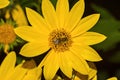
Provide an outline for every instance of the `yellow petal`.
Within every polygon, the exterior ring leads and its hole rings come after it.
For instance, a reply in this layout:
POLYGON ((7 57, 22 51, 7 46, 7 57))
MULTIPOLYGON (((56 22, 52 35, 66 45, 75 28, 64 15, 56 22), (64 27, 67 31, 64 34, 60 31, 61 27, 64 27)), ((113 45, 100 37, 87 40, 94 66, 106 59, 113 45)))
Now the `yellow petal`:
POLYGON ((82 80, 77 76, 75 76, 74 80, 82 80))
POLYGON ((32 42, 25 44, 20 51, 20 54, 27 57, 32 57, 37 56, 44 53, 44 52, 48 51, 50 47, 49 48, 48 43, 39 43, 32 42))
POLYGON ((51 54, 46 54, 46 55, 38 66, 39 68, 42 67, 49 62, 48 58, 51 57, 51 54))
POLYGON ((23 68, 22 68, 21 64, 19 65, 15 68, 14 72, 11 76, 10 78, 9 76, 9 79, 14 80, 23 80, 23 78, 26 74, 28 70, 23 68))
POLYGON ((95 77, 91 79, 93 80, 97 80, 97 76, 98 75, 94 76, 95 77))
POLYGON ((38 32, 37 30, 32 27, 28 26, 21 26, 23 27, 19 27, 15 28, 15 32, 18 36, 27 41, 32 42, 38 42, 47 41, 48 40, 47 35, 43 35, 48 33, 44 33, 41 31, 43 33, 38 32))
POLYGON ((27 76, 24 76, 26 77, 22 80, 39 80, 35 78, 37 77, 33 74, 34 75, 27 74, 27 76))
POLYGON ((9 3, 9 0, 0 0, 0 9, 5 7, 9 5, 10 1, 9 3))
POLYGON ((85 32, 85 33, 81 35, 74 38, 73 37, 74 42, 79 43, 77 44, 81 43, 87 45, 93 45, 101 42, 105 40, 106 38, 107 37, 99 33, 93 32, 85 32))
MULTIPOLYGON (((84 6, 85 8, 84 4, 84 0, 81 0, 77 2, 70 11, 68 15, 66 20, 65 27, 68 31, 69 30, 70 33, 75 27, 78 23, 82 16, 84 12, 84 6)), ((64 27, 63 26, 63 28, 64 28, 64 27)))
POLYGON ((72 68, 82 74, 86 74, 85 75, 87 74, 88 76, 89 67, 87 63, 82 57, 78 57, 78 55, 77 55, 73 52, 68 51, 66 55, 68 57, 70 61, 68 62, 71 62, 71 66, 74 67, 72 68))
POLYGON ((8 10, 10 9, 6 10, 5 17, 5 19, 9 19, 10 17, 10 10, 8 10))
POLYGON ((72 36, 77 36, 87 31, 94 26, 97 22, 100 16, 100 14, 94 14, 90 15, 86 17, 81 20, 80 21, 76 27, 71 33, 72 36))
POLYGON ((117 77, 112 77, 108 79, 106 80, 118 80, 117 77))
POLYGON ((97 70, 94 63, 90 62, 88 62, 90 68, 89 75, 89 79, 91 79, 97 75, 97 70))
POLYGON ((72 68, 71 63, 68 56, 65 55, 68 53, 62 52, 64 53, 59 53, 60 61, 59 65, 60 63, 60 68, 63 73, 68 77, 71 78, 72 76, 72 68))
POLYGON ((28 25, 26 17, 23 10, 20 5, 16 5, 15 8, 14 10, 13 8, 12 15, 13 19, 15 20, 18 26, 23 26, 24 24, 24 26, 28 25))
POLYGON ((74 80, 89 80, 87 75, 79 74, 81 73, 76 72, 75 75, 74 80))
POLYGON ((42 3, 42 9, 43 15, 45 19, 49 26, 51 26, 51 29, 56 29, 57 26, 58 28, 58 21, 56 13, 54 7, 50 1, 51 0, 43 0, 42 3))
POLYGON ((5 79, 8 75, 9 77, 9 75, 13 69, 15 65, 16 61, 16 56, 15 52, 10 52, 5 58, 2 63, 0 67, 0 80, 4 80, 4 77, 5 79))
POLYGON ((72 46, 71 50, 75 52, 78 56, 81 55, 85 60, 92 61, 101 61, 102 59, 95 50, 88 46, 80 45, 75 45, 77 44, 73 45, 72 46))
POLYGON ((51 51, 47 54, 52 54, 48 57, 50 58, 47 58, 49 62, 44 65, 44 68, 43 71, 44 69, 43 73, 45 77, 46 80, 52 80, 55 75, 57 72, 59 68, 59 61, 58 54, 53 51, 51 51))
POLYGON ((23 80, 40 80, 38 79, 41 75, 41 69, 38 69, 36 66, 36 68, 29 70, 26 75, 25 75, 23 80), (38 76, 38 74, 39 74, 39 75, 38 76))
POLYGON ((39 77, 39 80, 42 80, 40 79, 42 75, 42 67, 37 67, 36 72, 36 76, 37 80, 38 80, 39 77))
POLYGON ((63 27, 64 26, 65 20, 68 14, 69 10, 69 5, 68 0, 59 0, 57 1, 56 12, 59 22, 59 27, 63 27))
POLYGON ((49 28, 46 23, 42 16, 35 11, 29 8, 26 8, 26 11, 28 19, 31 25, 37 29, 42 32, 46 33, 50 32, 49 31, 48 32, 49 28))

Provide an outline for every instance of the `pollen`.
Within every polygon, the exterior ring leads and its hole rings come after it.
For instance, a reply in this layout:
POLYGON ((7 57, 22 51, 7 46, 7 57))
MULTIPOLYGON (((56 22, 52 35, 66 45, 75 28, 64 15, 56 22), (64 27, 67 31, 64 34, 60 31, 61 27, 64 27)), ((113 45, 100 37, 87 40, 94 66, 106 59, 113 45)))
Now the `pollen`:
POLYGON ((71 45, 72 44, 71 35, 62 28, 63 29, 57 29, 52 31, 49 36, 49 44, 51 48, 58 52, 63 52, 67 50, 69 50, 69 48, 71 45))
POLYGON ((15 41, 16 37, 16 34, 15 34, 13 26, 9 24, 3 24, 1 25, 0 26, 0 43, 7 44, 9 44, 15 41))

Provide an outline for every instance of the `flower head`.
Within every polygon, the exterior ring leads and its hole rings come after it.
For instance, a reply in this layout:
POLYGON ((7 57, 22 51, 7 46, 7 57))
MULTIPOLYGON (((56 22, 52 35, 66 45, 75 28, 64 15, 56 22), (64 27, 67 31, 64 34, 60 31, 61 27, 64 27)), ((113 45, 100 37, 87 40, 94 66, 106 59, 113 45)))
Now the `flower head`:
POLYGON ((9 24, 4 24, 0 26, 0 43, 7 44, 9 44, 15 41, 16 35, 14 31, 13 26, 12 26, 9 24))
POLYGON ((69 5, 68 0, 58 0, 56 6, 56 10, 54 7, 50 1, 51 0, 42 0, 42 10, 43 16, 42 16, 33 10, 29 8, 26 8, 26 11, 28 19, 32 27, 28 26, 20 27, 15 29, 16 34, 26 41, 28 41, 28 43, 24 45, 20 51, 20 54, 27 57, 32 57, 40 55, 49 50, 50 50, 42 61, 39 66, 44 66, 43 71, 46 80, 47 79, 51 79, 54 77, 58 70, 59 68, 67 77, 71 78, 73 69, 78 72, 82 74, 88 74, 89 70, 88 68, 89 68, 87 63, 86 60, 91 61, 98 61, 102 60, 101 58, 95 50, 90 47, 90 45, 96 44, 101 42, 107 38, 103 35, 95 32, 86 32, 95 25, 98 20, 100 15, 98 14, 93 14, 88 16, 84 18, 81 18, 84 12, 84 0, 80 0, 73 6, 71 10, 69 10, 69 5))
POLYGON ((6 19, 6 21, 2 21, 1 19, 0 26, 0 51, 3 47, 5 53, 8 53, 8 50, 13 49, 13 47, 17 45, 18 43, 22 43, 24 41, 21 39, 15 34, 14 29, 16 27, 18 27, 22 25, 28 25, 27 22, 26 18, 22 9, 20 6, 21 5, 16 5, 14 9, 12 11, 8 10, 6 13, 9 15, 6 19), (11 19, 10 14, 12 14, 13 21, 12 19, 11 19))
POLYGON ((38 68, 37 66, 30 68, 28 68, 30 65, 29 66, 25 64, 28 64, 31 62, 31 63, 31 65, 35 63, 32 61, 32 63, 31 61, 29 62, 25 62, 20 64, 16 66, 15 67, 16 63, 16 53, 13 51, 9 53, 5 58, 0 66, 0 80, 39 80, 39 79, 41 75, 41 68, 38 68), (26 65, 26 67, 22 67, 25 65, 26 65))

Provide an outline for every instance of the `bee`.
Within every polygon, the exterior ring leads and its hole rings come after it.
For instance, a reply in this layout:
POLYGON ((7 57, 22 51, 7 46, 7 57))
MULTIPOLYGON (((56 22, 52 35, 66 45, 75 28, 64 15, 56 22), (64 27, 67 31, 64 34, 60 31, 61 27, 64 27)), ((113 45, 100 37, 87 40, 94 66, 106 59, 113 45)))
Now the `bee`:
POLYGON ((53 43, 56 45, 63 44, 67 42, 68 40, 65 36, 64 38, 60 38, 53 40, 53 43))

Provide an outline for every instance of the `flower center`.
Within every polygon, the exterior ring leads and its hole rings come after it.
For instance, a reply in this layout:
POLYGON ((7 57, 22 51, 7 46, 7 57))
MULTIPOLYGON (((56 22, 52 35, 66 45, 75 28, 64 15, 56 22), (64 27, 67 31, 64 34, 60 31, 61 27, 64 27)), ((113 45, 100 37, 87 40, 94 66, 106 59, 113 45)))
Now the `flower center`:
POLYGON ((12 26, 8 24, 2 24, 4 25, 0 25, 0 43, 7 44, 9 44, 15 41, 16 37, 16 35, 14 31, 13 26, 12 26))
POLYGON ((67 50, 69 50, 69 48, 71 45, 72 44, 71 35, 62 28, 63 29, 57 29, 52 31, 49 36, 49 44, 51 47, 53 49, 58 52, 63 52, 67 50))

